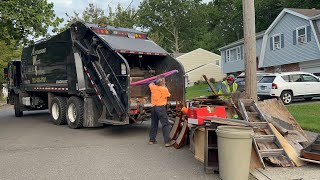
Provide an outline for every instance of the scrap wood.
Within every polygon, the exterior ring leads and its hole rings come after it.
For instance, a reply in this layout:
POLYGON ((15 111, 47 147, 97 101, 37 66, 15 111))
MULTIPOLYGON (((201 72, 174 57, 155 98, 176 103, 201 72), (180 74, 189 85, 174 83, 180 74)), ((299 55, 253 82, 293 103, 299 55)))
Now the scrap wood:
POLYGON ((256 103, 258 107, 263 113, 267 115, 272 116, 288 123, 292 125, 294 130, 296 130, 307 139, 307 136, 301 127, 298 123, 290 113, 281 100, 273 99, 268 100, 260 101, 256 103))
POLYGON ((242 120, 238 120, 225 118, 221 118, 209 116, 204 116, 203 119, 206 120, 207 120, 214 123, 221 124, 231 125, 238 126, 249 126, 254 127, 255 125, 249 122, 242 120))
POLYGON ((181 128, 182 116, 176 116, 174 123, 172 127, 169 135, 171 139, 176 140, 178 134, 181 128))
POLYGON ((291 160, 292 160, 295 165, 299 167, 305 165, 305 163, 298 158, 299 155, 295 150, 289 143, 279 132, 273 125, 272 123, 269 123, 269 125, 275 135, 278 139, 284 150, 288 155, 291 160))
POLYGON ((263 166, 258 156, 258 155, 253 146, 254 146, 253 144, 251 151, 250 167, 250 169, 264 168, 263 167, 263 166))
POLYGON ((274 127, 280 132, 282 136, 288 135, 289 130, 288 132, 288 130, 284 128, 270 117, 269 116, 265 116, 268 122, 271 122, 269 123, 273 124, 274 127))
POLYGON ((189 129, 188 126, 188 122, 186 119, 183 123, 182 129, 181 130, 178 136, 174 145, 175 148, 177 149, 181 148, 186 137, 189 129))
POLYGON ((320 161, 320 135, 318 135, 312 143, 311 143, 305 148, 301 150, 301 156, 304 158, 317 161, 320 161))
POLYGON ((206 76, 207 75, 203 75, 203 76, 205 80, 209 86, 212 92, 216 95, 218 95, 218 94, 215 89, 212 85, 211 83, 206 76))

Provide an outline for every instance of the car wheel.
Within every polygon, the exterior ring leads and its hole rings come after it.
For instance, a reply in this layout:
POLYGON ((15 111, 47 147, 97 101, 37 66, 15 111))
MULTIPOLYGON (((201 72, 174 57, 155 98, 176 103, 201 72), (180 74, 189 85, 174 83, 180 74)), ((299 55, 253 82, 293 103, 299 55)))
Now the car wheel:
POLYGON ((57 96, 53 98, 51 104, 51 118, 54 124, 59 125, 67 124, 66 123, 66 114, 67 98, 63 97, 62 97, 57 96))
POLYGON ((303 98, 307 101, 311 101, 312 99, 312 97, 303 98))
POLYGON ((67 122, 69 127, 73 129, 77 129, 83 127, 83 120, 84 104, 83 100, 81 98, 73 96, 74 97, 69 98, 67 105, 67 122))
POLYGON ((284 104, 287 105, 285 104, 290 104, 292 102, 293 98, 293 94, 289 91, 284 91, 282 92, 280 97, 284 104))

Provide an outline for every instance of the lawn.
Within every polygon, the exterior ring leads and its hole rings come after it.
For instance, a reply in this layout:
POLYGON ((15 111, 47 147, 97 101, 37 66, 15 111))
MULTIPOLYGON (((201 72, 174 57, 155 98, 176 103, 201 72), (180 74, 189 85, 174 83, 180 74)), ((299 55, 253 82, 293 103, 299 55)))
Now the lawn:
POLYGON ((292 104, 287 106, 287 107, 290 112, 298 122, 303 129, 306 130, 307 130, 320 133, 320 118, 319 120, 320 114, 320 103, 312 103, 308 104, 292 104))
POLYGON ((208 85, 206 84, 200 84, 202 85, 197 85, 190 87, 186 88, 186 98, 187 100, 191 100, 196 97, 203 96, 211 95, 213 93, 210 91, 208 91, 208 85))
MULTIPOLYGON (((313 103, 311 104, 293 104, 286 106, 290 112, 298 122, 303 129, 311 131, 320 133, 320 103, 313 103)), ((208 89, 208 84, 201 84, 203 85, 198 85, 190 87, 186 89, 186 99, 189 100, 193 99, 195 97, 204 96, 212 94, 212 92, 208 92, 207 87, 208 89)))

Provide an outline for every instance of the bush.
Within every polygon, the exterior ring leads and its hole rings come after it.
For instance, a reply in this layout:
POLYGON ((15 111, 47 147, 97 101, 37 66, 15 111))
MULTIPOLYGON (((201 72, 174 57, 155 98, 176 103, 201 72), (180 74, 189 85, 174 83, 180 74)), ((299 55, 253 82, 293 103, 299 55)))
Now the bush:
POLYGON ((216 81, 214 78, 210 78, 209 81, 214 84, 216 81))

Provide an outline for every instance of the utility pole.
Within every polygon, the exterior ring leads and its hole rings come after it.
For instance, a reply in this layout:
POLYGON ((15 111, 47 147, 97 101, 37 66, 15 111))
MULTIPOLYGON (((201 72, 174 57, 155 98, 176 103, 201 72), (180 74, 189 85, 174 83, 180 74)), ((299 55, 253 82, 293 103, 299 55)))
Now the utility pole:
POLYGON ((256 73, 257 69, 256 60, 256 43, 255 22, 255 17, 254 0, 243 0, 243 15, 244 37, 244 43, 245 57, 244 55, 245 61, 245 86, 246 98, 250 99, 257 100, 257 88, 256 73))

